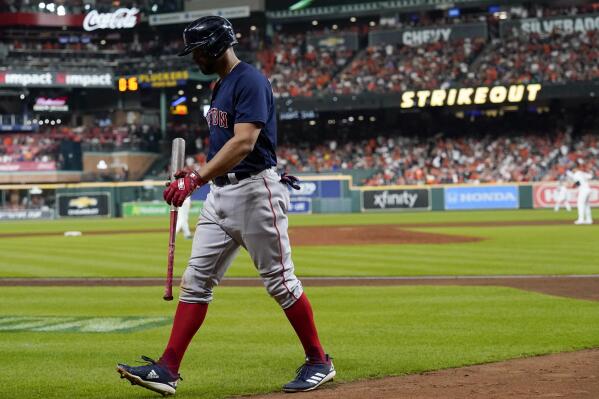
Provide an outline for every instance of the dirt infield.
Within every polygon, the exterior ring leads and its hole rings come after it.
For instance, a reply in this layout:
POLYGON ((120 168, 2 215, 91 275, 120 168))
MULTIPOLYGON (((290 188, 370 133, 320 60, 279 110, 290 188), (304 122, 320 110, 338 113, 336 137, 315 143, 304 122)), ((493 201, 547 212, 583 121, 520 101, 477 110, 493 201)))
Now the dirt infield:
MULTIPOLYGON (((513 399, 544 398, 599 399, 599 350, 590 350, 512 360, 495 363, 451 369, 398 377, 394 377, 341 384, 334 383, 323 389, 308 393, 298 394, 298 399, 429 399, 437 398, 444 399, 513 399)), ((289 399, 289 394, 252 395, 252 399, 289 399)))
MULTIPOLYGON (((417 228, 454 227, 498 227, 531 226, 570 225, 571 221, 557 220, 544 220, 540 221, 503 221, 481 222, 456 222, 388 224, 366 225, 314 226, 290 227, 289 232, 291 240, 294 245, 338 245, 390 243, 396 244, 431 243, 449 243, 478 241, 484 239, 479 237, 416 232, 405 230, 417 228)), ((168 229, 164 228, 148 229, 91 230, 83 230, 81 235, 112 235, 161 233, 168 234, 168 229)), ((14 232, 10 233, 0 233, 0 239, 5 238, 63 236, 62 232, 14 232)))

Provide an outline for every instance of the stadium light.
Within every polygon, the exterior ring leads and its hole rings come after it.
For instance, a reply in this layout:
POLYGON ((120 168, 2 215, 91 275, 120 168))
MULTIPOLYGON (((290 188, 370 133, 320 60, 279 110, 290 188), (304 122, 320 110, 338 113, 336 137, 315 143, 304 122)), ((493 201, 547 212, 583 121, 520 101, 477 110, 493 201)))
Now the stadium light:
POLYGON ((310 120, 309 123, 310 126, 314 126, 316 125, 316 121, 314 120, 310 120))
POLYGON ((85 4, 84 8, 85 10, 89 10, 91 8, 90 4, 85 4))
POLYGON ((370 21, 369 24, 369 26, 373 27, 376 26, 376 22, 374 21, 370 21))
POLYGON ((38 5, 39 8, 41 9, 45 9, 46 5, 44 2, 40 2, 38 5))
POLYGON ((19 94, 21 95, 19 96, 21 100, 24 100, 25 98, 25 94, 21 93, 23 94, 19 94))
POLYGON ((158 5, 157 4, 153 4, 151 8, 152 12, 157 12, 158 8, 158 5))
POLYGON ((39 125, 43 125, 44 123, 41 119, 39 122, 39 125))
POLYGON ((338 29, 338 25, 337 24, 333 24, 332 28, 333 30, 337 30, 338 29))
POLYGON ((196 87, 197 90, 201 90, 203 88, 202 84, 197 84, 196 87))
POLYGON ((54 12, 55 10, 56 5, 53 3, 49 3, 46 5, 46 9, 51 12, 54 12))
POLYGON ((258 28, 254 25, 252 25, 250 28, 251 31, 254 31, 258 28))
POLYGON ((53 120, 49 123, 53 126, 55 125, 55 121, 53 120))
POLYGON ((358 118, 359 121, 363 121, 364 120, 364 116, 363 115, 359 115, 358 118))
POLYGON ((356 17, 351 17, 350 20, 351 23, 356 22, 357 18, 356 20, 356 17))
POLYGON ((56 122, 57 124, 61 124, 62 120, 61 122, 61 119, 57 119, 56 122))
POLYGON ((192 96, 192 102, 195 103, 198 101, 198 98, 194 96, 193 98, 192 96))
POLYGON ((370 122, 375 122, 376 121, 376 117, 374 116, 372 116, 369 118, 370 122))
POLYGON ((44 122, 46 124, 50 123, 49 122, 49 119, 45 119, 44 122))
POLYGON ((237 32, 236 34, 236 38, 238 38, 238 39, 242 37, 241 33, 237 32))
POLYGON ((348 118, 349 123, 350 122, 354 122, 354 118, 355 117, 351 116, 349 117, 348 118))
POLYGON ((106 40, 102 39, 100 42, 101 45, 105 45, 106 44, 106 40))
POLYGON ((184 91, 183 90, 179 90, 178 93, 179 97, 180 96, 184 95, 184 91))
POLYGON ((313 26, 317 26, 318 25, 318 21, 317 20, 313 20, 312 23, 313 26))
POLYGON ((64 6, 62 5, 61 5, 57 7, 57 15, 62 16, 66 15, 66 10, 64 6))

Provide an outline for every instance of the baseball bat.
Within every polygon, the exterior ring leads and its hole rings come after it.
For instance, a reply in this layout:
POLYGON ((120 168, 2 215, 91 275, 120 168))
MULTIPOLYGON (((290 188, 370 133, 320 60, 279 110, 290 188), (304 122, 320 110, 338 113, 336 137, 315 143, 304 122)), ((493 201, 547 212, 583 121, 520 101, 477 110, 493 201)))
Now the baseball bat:
MULTIPOLYGON (((165 292, 163 298, 164 300, 169 301, 173 299, 172 292, 173 270, 175 247, 176 227, 178 215, 178 208, 171 204, 170 213, 169 240, 167 266, 167 275, 165 285, 165 292)), ((172 142, 171 164, 170 175, 170 180, 174 181, 175 177, 174 176, 177 171, 183 168, 185 152, 185 140, 182 138, 175 138, 172 142)))

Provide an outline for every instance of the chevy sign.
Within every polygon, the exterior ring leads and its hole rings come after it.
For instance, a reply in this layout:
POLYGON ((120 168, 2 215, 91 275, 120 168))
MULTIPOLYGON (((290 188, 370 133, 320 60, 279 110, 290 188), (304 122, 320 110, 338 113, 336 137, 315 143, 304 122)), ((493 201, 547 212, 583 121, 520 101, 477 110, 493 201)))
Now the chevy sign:
POLYGON ((455 187, 445 187, 444 192, 445 210, 462 210, 485 209, 517 209, 519 205, 519 195, 517 186, 459 186, 455 187))

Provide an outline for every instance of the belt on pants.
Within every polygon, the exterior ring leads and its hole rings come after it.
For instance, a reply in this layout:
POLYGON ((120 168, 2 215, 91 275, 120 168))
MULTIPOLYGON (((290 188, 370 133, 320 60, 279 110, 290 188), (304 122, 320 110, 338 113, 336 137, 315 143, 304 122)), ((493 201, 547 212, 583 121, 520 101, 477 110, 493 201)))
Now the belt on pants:
POLYGON ((229 173, 225 175, 219 176, 213 179, 213 182, 216 186, 221 187, 232 184, 236 184, 240 181, 248 178, 261 172, 260 170, 255 172, 243 172, 229 173))

